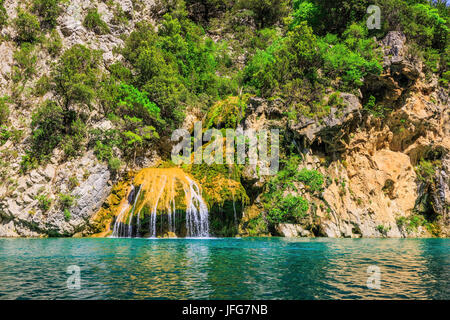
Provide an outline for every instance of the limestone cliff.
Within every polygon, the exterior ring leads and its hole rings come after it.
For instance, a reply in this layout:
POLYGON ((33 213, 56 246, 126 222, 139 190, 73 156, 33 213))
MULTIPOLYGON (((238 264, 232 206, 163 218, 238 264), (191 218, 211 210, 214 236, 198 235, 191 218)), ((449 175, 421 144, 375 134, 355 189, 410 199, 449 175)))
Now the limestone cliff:
MULTIPOLYGON (((302 227, 280 226, 275 233, 291 236, 304 236, 312 233, 302 231, 305 227, 320 236, 337 237, 414 237, 438 235, 447 237, 449 233, 450 185, 449 171, 450 155, 450 111, 447 91, 437 85, 436 78, 426 79, 420 63, 408 60, 406 38, 399 32, 390 32, 380 43, 385 55, 384 72, 380 77, 368 80, 359 97, 351 94, 340 94, 346 107, 341 111, 333 108, 321 124, 306 118, 298 123, 293 123, 280 116, 281 112, 277 111, 277 101, 270 102, 254 99, 245 123, 247 127, 254 128, 287 126, 293 141, 305 156, 301 167, 319 170, 327 179, 326 187, 322 193, 315 197, 308 194, 303 186, 299 186, 298 194, 306 195, 316 206, 315 218, 302 227), (370 94, 376 94, 385 106, 391 110, 382 117, 375 116, 363 108, 362 100, 370 94), (418 177, 417 168, 422 158, 439 163, 428 180, 418 177), (410 223, 417 213, 427 214, 430 220, 436 222, 438 230, 410 223)), ((245 234, 246 222, 257 215, 258 209, 248 208, 241 231, 245 234)), ((258 208, 258 198, 253 205, 258 208)))
MULTIPOLYGON (((282 128, 285 142, 301 155, 302 161, 298 168, 315 169, 326 178, 323 190, 317 193, 308 192, 306 185, 298 184, 290 193, 304 196, 311 204, 308 218, 298 225, 280 224, 272 230, 256 233, 249 232, 251 222, 265 210, 261 201, 268 178, 259 176, 257 170, 248 166, 243 168, 241 182, 250 200, 239 217, 239 235, 325 236, 330 237, 411 237, 450 236, 450 113, 447 88, 440 86, 436 75, 425 75, 421 62, 411 55, 405 36, 401 32, 391 31, 379 42, 384 58, 382 75, 364 78, 364 84, 358 92, 338 93, 341 102, 320 119, 308 117, 292 120, 285 114, 289 103, 278 98, 269 100, 254 95, 247 100, 245 114, 238 124, 244 129, 282 128), (366 108, 372 95, 383 108, 375 112, 366 108)), ((54 57, 42 46, 38 45, 34 66, 37 71, 20 87, 12 79, 18 63, 13 56, 20 46, 14 41, 17 31, 10 24, 1 30, 0 53, 0 96, 14 97, 8 117, 9 125, 18 134, 0 146, 0 237, 34 237, 88 235, 98 232, 98 225, 108 228, 94 218, 100 208, 110 205, 107 199, 117 182, 124 179, 130 170, 151 167, 168 158, 167 151, 159 146, 138 155, 133 164, 122 165, 119 170, 113 170, 95 156, 91 148, 86 147, 77 158, 66 159, 62 151, 56 148, 46 162, 27 172, 22 171, 21 163, 30 144, 32 115, 38 105, 55 96, 51 90, 41 97, 31 94, 40 78, 50 76, 54 57)), ((101 1, 72 0, 62 5, 55 29, 62 40, 62 52, 78 43, 102 51, 100 67, 104 72, 115 62, 124 60, 118 50, 139 22, 146 21, 155 24, 155 3, 149 0, 135 1, 111 1, 114 6, 101 1), (88 10, 95 5, 110 30, 109 34, 98 34, 85 28, 82 22, 88 10), (128 24, 119 24, 113 21, 117 5, 128 18, 128 24)), ((99 103, 94 103, 87 120, 88 128, 107 130, 115 127, 112 122, 101 115, 99 103)), ((193 121, 202 117, 196 106, 188 106, 184 124, 184 128, 190 128, 193 121)), ((17 17, 18 1, 5 0, 4 5, 10 21, 17 17)), ((116 147, 113 151, 118 158, 124 157, 123 152, 116 147)), ((245 53, 238 56, 237 61, 245 60, 245 53)), ((221 35, 208 35, 217 40, 221 35)))

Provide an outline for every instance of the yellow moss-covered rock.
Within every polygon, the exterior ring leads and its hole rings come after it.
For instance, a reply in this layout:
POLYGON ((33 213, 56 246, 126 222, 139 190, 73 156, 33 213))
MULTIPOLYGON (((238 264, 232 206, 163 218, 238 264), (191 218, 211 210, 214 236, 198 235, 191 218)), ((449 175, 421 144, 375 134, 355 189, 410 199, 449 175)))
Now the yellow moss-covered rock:
POLYGON ((122 181, 116 184, 113 188, 111 193, 108 197, 103 205, 97 213, 93 217, 90 222, 94 233, 91 237, 104 237, 109 236, 111 232, 110 227, 114 217, 118 214, 118 210, 120 206, 122 199, 124 199, 128 193, 130 186, 130 180, 126 181, 122 181))

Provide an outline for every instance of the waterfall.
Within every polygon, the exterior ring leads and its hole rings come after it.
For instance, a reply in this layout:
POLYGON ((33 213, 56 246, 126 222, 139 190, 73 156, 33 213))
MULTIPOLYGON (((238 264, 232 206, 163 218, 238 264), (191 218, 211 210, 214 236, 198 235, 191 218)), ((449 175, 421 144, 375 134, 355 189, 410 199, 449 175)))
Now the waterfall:
POLYGON ((191 195, 190 204, 186 210, 186 227, 188 236, 193 237, 205 237, 209 236, 209 231, 208 210, 206 204, 203 200, 200 194, 200 190, 196 182, 188 178, 190 191, 187 194, 191 195))
POLYGON ((140 232, 148 223, 148 236, 154 238, 158 236, 180 234, 189 237, 209 237, 209 214, 207 206, 202 196, 199 184, 191 177, 179 168, 159 169, 150 168, 141 170, 135 177, 126 197, 122 201, 118 209, 112 237, 132 237, 134 228, 136 237, 140 237, 140 232), (177 213, 181 216, 183 210, 185 214, 185 225, 181 226, 182 218, 177 218, 177 213), (161 233, 157 235, 157 226, 161 233))
MULTIPOLYGON (((139 189, 135 197, 134 203, 130 214, 129 216, 128 229, 128 237, 131 238, 132 236, 133 229, 132 226, 132 219, 135 212, 136 204, 139 198, 141 190, 141 188, 139 185, 139 189)), ((140 211, 137 215, 137 218, 139 222, 140 211)), ((139 224, 138 222, 137 233, 139 229, 139 224)))

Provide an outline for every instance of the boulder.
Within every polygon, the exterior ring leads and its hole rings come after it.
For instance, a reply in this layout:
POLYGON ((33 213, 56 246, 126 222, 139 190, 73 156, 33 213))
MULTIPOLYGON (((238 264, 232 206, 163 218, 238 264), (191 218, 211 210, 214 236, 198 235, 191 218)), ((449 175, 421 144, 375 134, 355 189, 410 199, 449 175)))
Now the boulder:
POLYGON ((289 238, 302 237, 309 237, 311 236, 311 232, 307 230, 303 229, 302 225, 297 224, 281 223, 276 226, 276 230, 279 235, 285 237, 289 238))

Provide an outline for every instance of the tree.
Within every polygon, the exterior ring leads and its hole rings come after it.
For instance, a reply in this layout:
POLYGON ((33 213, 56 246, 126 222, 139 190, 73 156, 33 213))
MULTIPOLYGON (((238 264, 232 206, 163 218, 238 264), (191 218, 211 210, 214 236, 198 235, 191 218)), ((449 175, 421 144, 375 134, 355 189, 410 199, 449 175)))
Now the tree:
POLYGON ((127 129, 123 134, 124 140, 127 144, 128 148, 133 151, 133 164, 135 164, 136 158, 138 151, 145 151, 143 148, 149 147, 147 143, 155 139, 160 139, 158 134, 153 126, 142 126, 142 119, 131 117, 125 116, 125 128, 127 129))
POLYGON ((80 103, 89 106, 96 94, 96 90, 99 84, 99 71, 100 51, 92 50, 80 44, 76 44, 64 52, 59 61, 53 73, 53 77, 55 85, 55 91, 62 99, 62 104, 66 110, 73 103, 80 103))
POLYGON ((33 143, 32 148, 34 152, 33 156, 39 159, 41 155, 46 155, 52 152, 55 147, 62 141, 62 135, 65 129, 64 122, 64 117, 65 117, 63 109, 55 102, 48 100, 32 115, 32 127, 34 128, 32 138, 33 143))
POLYGON ((20 42, 33 42, 37 40, 40 30, 40 24, 38 18, 32 14, 27 12, 20 8, 19 7, 17 14, 17 18, 13 21, 16 28, 17 34, 17 40, 20 42))
POLYGON ((42 22, 52 28, 56 26, 56 20, 59 15, 61 10, 59 6, 60 0, 33 0, 33 12, 38 13, 42 18, 42 22))
POLYGON ((295 12, 294 17, 300 20, 305 19, 318 35, 324 35, 328 33, 337 34, 341 34, 351 23, 361 21, 366 14, 367 7, 371 4, 368 0, 294 0, 293 4, 295 12))
POLYGON ((231 0, 186 0, 186 6, 188 10, 190 18, 195 21, 199 21, 208 22, 211 18, 216 17, 221 13, 225 12, 225 10, 230 9, 233 4, 231 0))
POLYGON ((281 18, 287 15, 290 1, 286 0, 239 0, 237 4, 237 8, 244 9, 248 9, 254 13, 255 20, 257 24, 259 29, 270 26, 277 23, 281 21, 281 18))

